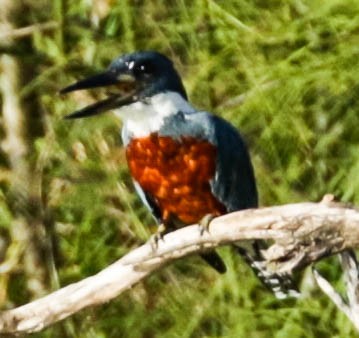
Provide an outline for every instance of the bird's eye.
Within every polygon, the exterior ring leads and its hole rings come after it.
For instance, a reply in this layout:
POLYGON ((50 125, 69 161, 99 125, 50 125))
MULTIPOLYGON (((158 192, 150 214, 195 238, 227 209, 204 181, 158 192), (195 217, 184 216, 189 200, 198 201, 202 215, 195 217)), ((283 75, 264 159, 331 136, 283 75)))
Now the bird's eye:
POLYGON ((149 62, 140 62, 142 63, 135 64, 133 68, 134 73, 139 76, 144 75, 151 75, 153 74, 155 69, 154 68, 153 64, 149 62))

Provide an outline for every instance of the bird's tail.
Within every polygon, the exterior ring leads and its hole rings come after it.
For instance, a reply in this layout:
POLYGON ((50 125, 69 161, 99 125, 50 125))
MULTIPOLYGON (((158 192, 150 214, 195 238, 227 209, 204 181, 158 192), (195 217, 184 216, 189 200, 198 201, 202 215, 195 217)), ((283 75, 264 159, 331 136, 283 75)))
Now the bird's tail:
POLYGON ((283 299, 292 297, 297 298, 301 295, 296 284, 291 275, 287 273, 280 273, 269 271, 265 261, 260 251, 267 247, 266 243, 263 241, 256 240, 258 241, 251 242, 252 249, 254 249, 250 251, 243 247, 235 245, 235 248, 239 254, 243 257, 246 262, 252 269, 256 275, 267 288, 271 290, 278 299, 283 299))
POLYGON ((203 253, 200 254, 201 258, 205 260, 208 264, 218 272, 222 274, 226 272, 226 266, 222 259, 217 252, 213 250, 209 252, 203 253))

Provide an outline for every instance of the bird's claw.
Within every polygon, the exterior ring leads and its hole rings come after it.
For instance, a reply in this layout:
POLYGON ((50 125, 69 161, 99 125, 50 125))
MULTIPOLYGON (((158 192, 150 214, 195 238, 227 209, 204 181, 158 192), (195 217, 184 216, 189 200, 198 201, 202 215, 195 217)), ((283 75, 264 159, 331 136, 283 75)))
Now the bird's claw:
POLYGON ((209 231, 209 226, 211 222, 215 217, 213 214, 208 214, 204 216, 199 222, 200 235, 202 236, 204 233, 209 231))
POLYGON ((149 245, 150 243, 153 252, 155 252, 158 248, 158 242, 161 240, 163 240, 163 237, 166 231, 166 228, 164 224, 160 224, 158 227, 157 232, 151 236, 149 240, 149 245))

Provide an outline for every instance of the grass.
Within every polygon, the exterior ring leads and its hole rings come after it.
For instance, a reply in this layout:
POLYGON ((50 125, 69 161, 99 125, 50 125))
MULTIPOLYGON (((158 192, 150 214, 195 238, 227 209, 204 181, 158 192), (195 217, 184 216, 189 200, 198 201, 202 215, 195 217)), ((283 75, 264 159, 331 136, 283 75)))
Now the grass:
MULTIPOLYGON (((254 164, 262 206, 304 201, 316 201, 329 191, 344 201, 359 205, 359 113, 359 35, 359 4, 356 0, 228 1, 201 0, 197 1, 87 1, 27 1, 27 15, 13 18, 18 27, 54 20, 60 24, 54 31, 35 31, 31 36, 17 41, 15 50, 10 50, 22 65, 23 86, 19 94, 33 116, 27 131, 31 151, 28 160, 40 181, 46 209, 53 217, 57 245, 55 280, 62 286, 95 273, 148 238, 152 221, 133 191, 119 139, 119 123, 110 115, 72 122, 61 120, 64 115, 95 100, 90 93, 62 97, 56 92, 74 80, 102 69, 116 56, 134 50, 155 49, 171 57, 182 75, 191 100, 196 107, 215 112, 229 120, 240 129, 248 143, 254 164)), ((108 304, 81 312, 70 319, 34 335, 32 337, 220 337, 354 337, 354 330, 346 318, 305 278, 306 297, 298 301, 278 301, 261 286, 241 260, 226 247, 220 250, 229 268, 227 275, 219 276, 195 257, 183 260, 157 273, 108 304)), ((21 260, 18 269, 0 277, 2 283, 6 280, 7 293, 2 300, 4 307, 26 302, 30 295, 21 291, 27 283, 21 260)), ((15 217, 9 205, 9 182, 2 180, 0 188, 0 235, 11 241, 11 227, 15 217)), ((335 281, 340 275, 335 260, 331 260, 322 267, 335 281)), ((2 153, 0 157, 3 172, 9 169, 6 154, 2 153)))

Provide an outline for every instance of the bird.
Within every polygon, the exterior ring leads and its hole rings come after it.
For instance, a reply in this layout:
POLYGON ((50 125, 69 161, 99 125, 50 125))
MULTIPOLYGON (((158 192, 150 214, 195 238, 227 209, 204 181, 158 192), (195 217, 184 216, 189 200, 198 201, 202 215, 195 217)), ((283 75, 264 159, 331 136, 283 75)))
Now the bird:
MULTIPOLYGON (((172 61, 166 56, 156 51, 137 51, 118 56, 105 71, 78 81, 60 90, 61 95, 74 91, 105 87, 108 94, 106 98, 67 115, 66 120, 92 116, 112 110, 122 121, 121 136, 129 169, 135 189, 143 203, 151 212, 159 227, 159 235, 192 224, 202 224, 207 227, 212 218, 235 211, 258 207, 258 196, 254 171, 246 144, 242 136, 231 123, 217 115, 197 109, 190 103, 181 78, 172 61)), ((251 246, 255 249, 251 252, 240 246, 236 246, 238 253, 242 255, 262 282, 279 298, 298 295, 297 287, 290 276, 267 271, 261 252, 265 242, 256 239, 251 246)), ((226 272, 226 265, 216 251, 201 253, 201 257, 220 273, 226 272)))

